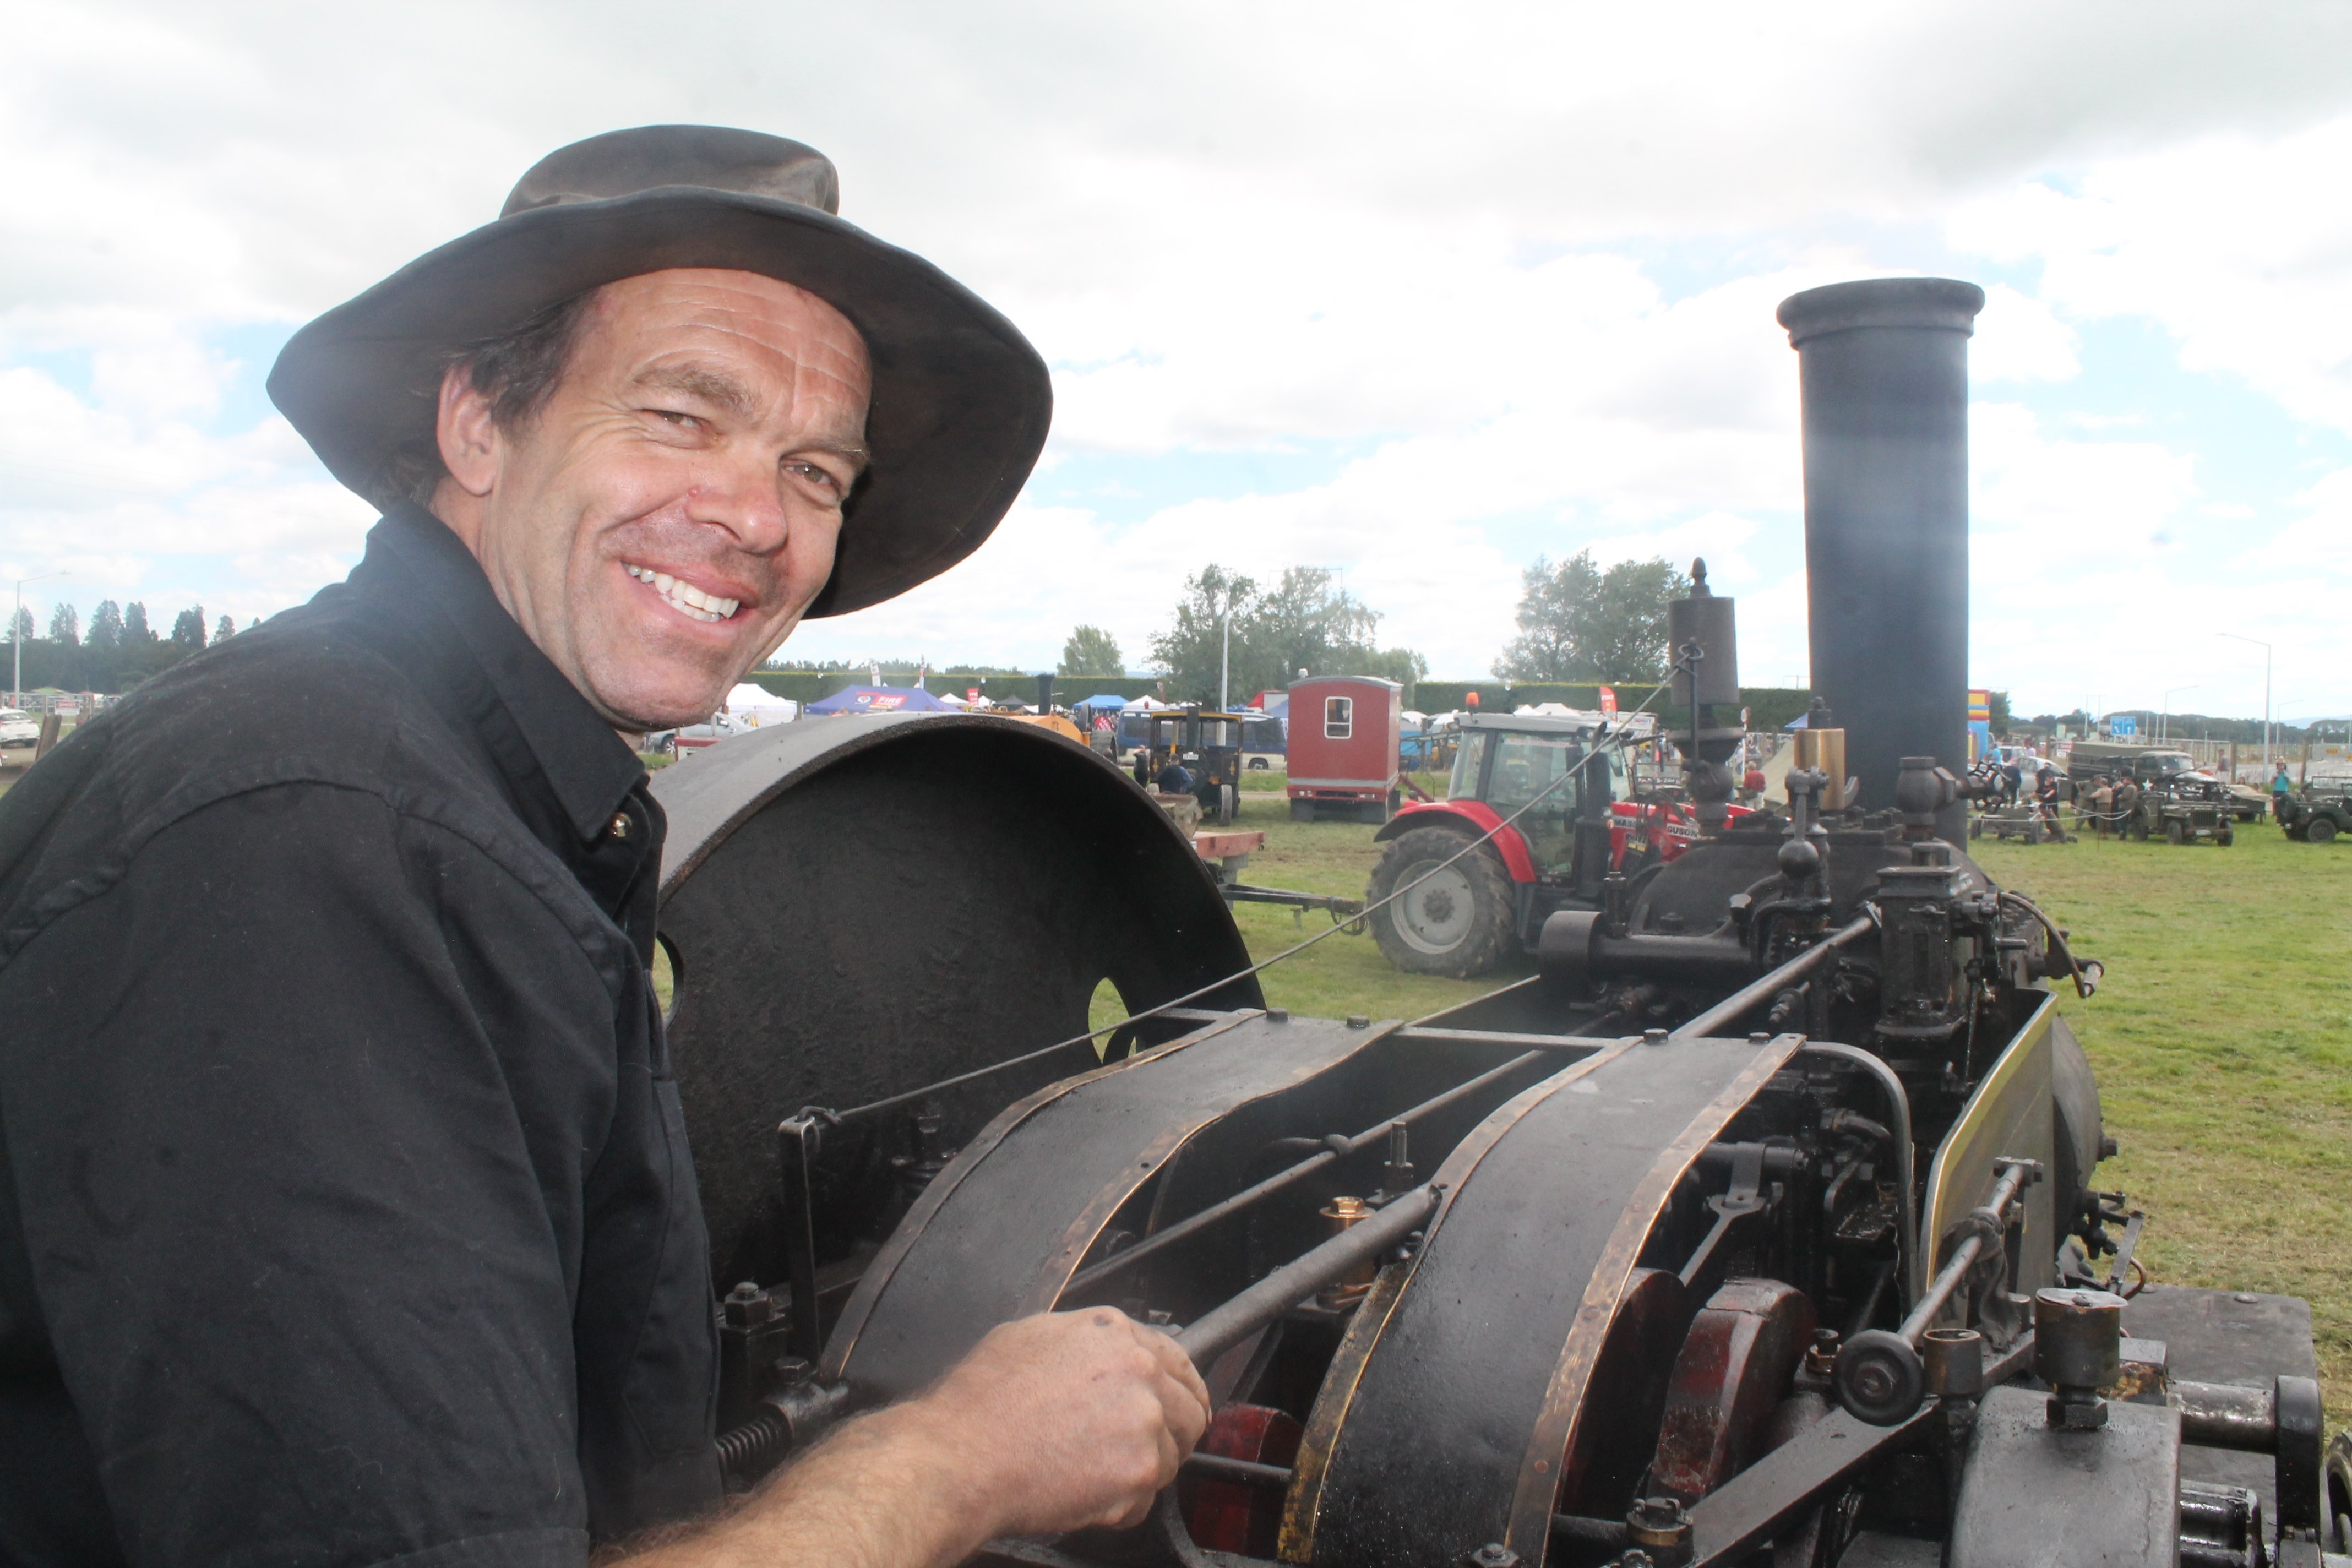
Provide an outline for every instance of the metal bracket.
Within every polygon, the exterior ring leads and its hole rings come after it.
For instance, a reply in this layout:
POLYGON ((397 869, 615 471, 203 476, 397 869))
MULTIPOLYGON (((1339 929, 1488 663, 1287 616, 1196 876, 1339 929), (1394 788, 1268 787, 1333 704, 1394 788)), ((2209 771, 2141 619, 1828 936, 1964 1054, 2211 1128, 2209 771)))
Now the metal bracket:
POLYGON ((1685 1289, 1692 1285, 1735 1220, 1761 1211, 1766 1206, 1761 1193, 1766 1148, 1760 1142, 1734 1144, 1730 1184, 1724 1194, 1706 1199, 1706 1206, 1717 1216, 1714 1226, 1696 1247, 1678 1276, 1685 1289))
POLYGON ((2147 1217, 2144 1212, 2136 1209, 2131 1211, 2122 1237, 2116 1245, 2114 1261, 2104 1287, 2109 1292, 2122 1294, 2136 1247, 2145 1226, 2147 1217))

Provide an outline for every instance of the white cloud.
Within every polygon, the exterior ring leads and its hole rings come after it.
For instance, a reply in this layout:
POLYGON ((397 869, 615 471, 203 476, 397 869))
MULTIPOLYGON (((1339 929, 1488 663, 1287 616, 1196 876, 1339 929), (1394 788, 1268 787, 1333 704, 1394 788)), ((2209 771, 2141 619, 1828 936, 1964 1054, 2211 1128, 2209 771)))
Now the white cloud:
POLYGON ((310 462, 286 425, 248 412, 257 365, 231 365, 231 332, 292 325, 492 215, 515 174, 548 149, 614 124, 698 119, 804 136, 841 163, 847 216, 939 260, 1021 321, 1055 366, 1059 409, 1048 466, 1081 456, 1116 487, 1122 456, 1149 457, 1160 485, 1201 452, 1346 453, 1284 489, 1171 503, 1136 523, 1031 500, 972 562, 898 603, 803 631, 802 648, 1045 662, 1077 620, 1109 625, 1136 660, 1189 573, 1212 559, 1266 576, 1300 561, 1328 564, 1445 673, 1475 673, 1508 637, 1519 569, 1535 552, 1703 553, 1741 605, 1751 681, 1804 676, 1795 363, 1770 314, 1787 292, 1850 276, 2003 266, 1975 337, 1978 648, 2005 684, 2154 678, 2138 615, 2282 616, 2305 595, 2352 593, 2323 485, 2263 553, 2274 501, 2227 489, 2197 434, 2104 405, 2086 323, 2126 314, 2163 322, 2189 366, 2244 378, 2300 420, 2352 430, 2352 202, 2337 175, 2352 146, 2352 11, 2316 5, 1930 4, 1895 11, 1843 0, 1791 16, 1726 3, 1664 9, 1487 5, 1105 5, 1083 0, 852 7, 718 0, 675 27, 605 0, 183 7, 0 4, 0 552, 166 595, 276 608, 344 570, 367 516, 310 462))
POLYGON ((2190 370, 2226 373, 2273 398, 2298 418, 2352 432, 2352 213, 2342 174, 2352 157, 2352 114, 2273 140, 2234 131, 2089 167, 2072 194, 2039 180, 1988 196, 1955 211, 1948 226, 1956 246, 1996 258, 2041 262, 2042 300, 2080 321, 2137 315, 2160 322, 2179 342, 2181 363, 2190 370))
POLYGON ((2183 512, 2198 496, 2193 458, 2158 443, 2145 441, 2053 439, 2031 410, 2014 404, 1977 403, 1970 407, 1971 510, 1979 555, 2023 550, 2052 568, 2090 563, 2127 551, 2143 557, 2185 542, 2183 512))
POLYGON ((2070 381, 2081 373, 2078 335, 2073 328, 2061 321, 2046 302, 1998 284, 1987 289, 1987 305, 1978 319, 1968 359, 1972 384, 2053 382, 2070 381))

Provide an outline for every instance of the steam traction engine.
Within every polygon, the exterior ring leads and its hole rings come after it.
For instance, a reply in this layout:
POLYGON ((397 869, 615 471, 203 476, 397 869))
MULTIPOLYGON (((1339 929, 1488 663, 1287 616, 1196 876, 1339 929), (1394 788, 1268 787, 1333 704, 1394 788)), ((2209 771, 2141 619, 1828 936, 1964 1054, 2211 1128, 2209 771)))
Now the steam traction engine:
MULTIPOLYGON (((2141 1218, 2095 1182, 2105 1142, 2095 1084, 2050 989, 2096 982, 2046 917, 1959 852, 1958 786, 1910 733, 1847 732, 1864 804, 1824 771, 1792 772, 1790 816, 1727 819, 1731 601, 1704 597, 1675 606, 1676 673, 1702 836, 1686 853, 1545 922, 1535 975, 1433 1018, 1313 1020, 1267 1008, 1212 879, 1162 813, 1101 758, 1031 727, 965 716, 847 718, 761 732, 657 781, 672 826, 662 926, 677 995, 669 1028, 723 1291, 722 1459, 747 1483, 843 1414, 917 1392, 1004 1319, 1056 1307, 1108 1303, 1177 1331, 1219 1405, 1202 1449, 1145 1530, 990 1545, 1001 1563, 1391 1565, 2318 1563, 2352 1548, 2352 1458, 2323 1446, 2307 1308, 2284 1297, 2131 1287, 2141 1218), (1106 982, 1135 1016, 1100 1040, 1087 1009, 1106 982)), ((1782 308, 1804 358, 1816 683, 1851 722, 1915 665, 1950 661, 1933 643, 1966 574, 1902 577, 1902 592, 1938 603, 1891 615, 1844 578, 1906 552, 1836 543, 1855 486, 1890 532, 1949 530, 1956 497, 1937 466, 1959 435, 1968 286, 1900 281, 1813 291, 1782 308), (1903 632, 1877 660, 1851 655, 1874 616, 1903 632)), ((1957 706, 1965 674, 1937 668, 1922 679, 1957 706)))

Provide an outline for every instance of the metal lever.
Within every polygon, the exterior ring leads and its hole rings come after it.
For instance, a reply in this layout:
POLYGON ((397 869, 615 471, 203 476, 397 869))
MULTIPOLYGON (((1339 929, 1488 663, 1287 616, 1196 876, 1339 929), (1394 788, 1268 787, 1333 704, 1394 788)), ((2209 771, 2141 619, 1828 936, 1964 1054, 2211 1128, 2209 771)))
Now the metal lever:
POLYGON ((1681 1285, 1689 1289, 1735 1221, 1760 1211, 1766 1206, 1761 1193, 1766 1148, 1760 1142, 1731 1144, 1733 1161, 1731 1177, 1726 1193, 1707 1198, 1706 1205, 1717 1215, 1716 1223, 1691 1256, 1679 1275, 1681 1285))
POLYGON ((790 1353, 814 1365, 822 1358, 823 1338, 818 1304, 817 1268, 813 1208, 813 1176, 825 1115, 822 1112, 805 1110, 779 1126, 780 1196, 790 1305, 786 1341, 790 1353))

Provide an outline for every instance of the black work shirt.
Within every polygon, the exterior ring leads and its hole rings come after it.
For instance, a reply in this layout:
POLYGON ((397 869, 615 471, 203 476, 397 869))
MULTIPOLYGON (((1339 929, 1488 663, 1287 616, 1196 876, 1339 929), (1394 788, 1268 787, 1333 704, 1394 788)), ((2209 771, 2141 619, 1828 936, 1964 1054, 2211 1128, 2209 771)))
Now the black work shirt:
POLYGON ((469 552, 429 513, 407 507, 382 521, 347 583, 177 667, 76 733, 0 802, 0 1561, 15 1563, 579 1563, 591 1545, 715 1502, 714 1339, 704 1230, 648 972, 663 820, 635 756, 504 612, 469 552))

